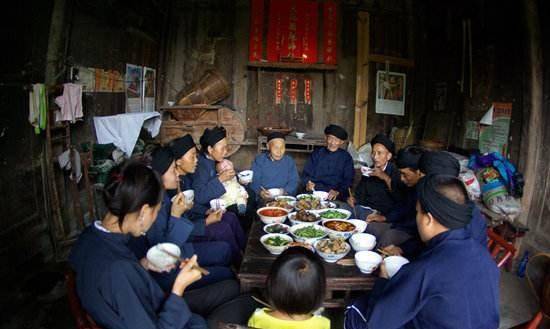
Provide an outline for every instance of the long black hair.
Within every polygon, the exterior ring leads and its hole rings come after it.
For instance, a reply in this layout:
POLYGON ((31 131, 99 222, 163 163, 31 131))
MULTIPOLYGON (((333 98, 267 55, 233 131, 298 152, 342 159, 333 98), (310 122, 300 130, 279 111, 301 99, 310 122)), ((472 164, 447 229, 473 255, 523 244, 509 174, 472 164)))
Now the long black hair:
POLYGON ((143 205, 155 206, 161 202, 163 194, 163 187, 159 176, 150 168, 139 162, 130 162, 122 167, 122 171, 118 168, 113 170, 103 192, 103 197, 107 208, 110 213, 118 217, 119 227, 122 227, 123 222, 126 215, 140 210, 143 205))
POLYGON ((307 249, 302 247, 293 247, 284 251, 274 262, 272 266, 268 277, 266 287, 267 299, 276 310, 284 312, 287 314, 308 314, 314 311, 321 306, 325 295, 326 285, 324 268, 322 262, 314 253, 307 249))

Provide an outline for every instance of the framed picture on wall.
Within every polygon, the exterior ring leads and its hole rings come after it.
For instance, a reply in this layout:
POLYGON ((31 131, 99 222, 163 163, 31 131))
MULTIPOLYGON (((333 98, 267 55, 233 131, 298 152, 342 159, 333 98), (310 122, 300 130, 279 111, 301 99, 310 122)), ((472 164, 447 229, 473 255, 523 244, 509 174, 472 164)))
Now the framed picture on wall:
POLYGON ((377 71, 376 80, 376 113, 404 116, 405 102, 406 80, 406 74, 401 73, 382 71, 377 71))

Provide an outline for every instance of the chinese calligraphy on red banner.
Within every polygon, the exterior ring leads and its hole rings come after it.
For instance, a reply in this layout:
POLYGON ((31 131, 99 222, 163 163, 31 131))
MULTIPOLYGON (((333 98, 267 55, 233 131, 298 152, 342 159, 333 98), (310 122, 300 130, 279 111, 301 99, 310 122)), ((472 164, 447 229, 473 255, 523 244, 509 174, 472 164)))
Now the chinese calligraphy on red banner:
POLYGON ((258 61, 262 59, 263 55, 263 42, 264 0, 251 0, 250 32, 249 49, 249 61, 258 61))

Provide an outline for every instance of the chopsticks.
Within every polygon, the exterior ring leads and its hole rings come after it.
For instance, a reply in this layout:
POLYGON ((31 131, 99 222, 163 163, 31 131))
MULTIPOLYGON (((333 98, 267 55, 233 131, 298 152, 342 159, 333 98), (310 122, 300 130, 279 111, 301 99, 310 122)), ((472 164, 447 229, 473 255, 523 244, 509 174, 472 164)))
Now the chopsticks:
POLYGON ((253 299, 260 304, 262 304, 262 305, 267 307, 271 309, 273 309, 273 306, 257 297, 256 297, 252 295, 252 299, 253 299))
POLYGON ((393 255, 389 253, 383 250, 384 249, 377 248, 377 251, 383 255, 386 256, 391 256, 393 255))
MULTIPOLYGON (((180 262, 184 262, 187 261, 178 256, 170 252, 163 248, 160 248, 160 250, 170 256, 180 261, 180 262)), ((198 270, 202 275, 209 275, 210 273, 209 271, 205 269, 198 265, 194 265, 193 268, 198 270)))

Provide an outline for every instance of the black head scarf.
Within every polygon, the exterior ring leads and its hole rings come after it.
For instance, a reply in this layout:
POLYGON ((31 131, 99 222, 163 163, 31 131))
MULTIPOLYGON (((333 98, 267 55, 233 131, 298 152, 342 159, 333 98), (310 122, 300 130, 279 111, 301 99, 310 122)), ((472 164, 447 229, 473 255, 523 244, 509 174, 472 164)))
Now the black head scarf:
POLYGON ((208 146, 213 146, 228 135, 226 135, 226 130, 224 127, 220 126, 215 126, 217 127, 210 128, 206 128, 200 138, 200 142, 202 149, 203 152, 206 152, 208 146))
POLYGON ((345 129, 340 126, 332 124, 330 124, 325 128, 324 133, 326 135, 332 135, 342 140, 347 140, 348 136, 348 134, 345 129))
POLYGON ((152 152, 152 157, 151 168, 162 176, 169 168, 173 161, 174 161, 174 157, 171 151, 168 147, 159 147, 152 152))
POLYGON ((413 170, 418 170, 419 160, 423 153, 424 152, 422 148, 415 146, 409 146, 402 149, 398 152, 396 160, 396 164, 399 169, 409 168, 413 170))
POLYGON ((267 137, 267 142, 272 141, 270 140, 275 139, 279 138, 285 140, 285 135, 283 133, 279 132, 271 132, 267 137))
POLYGON ((432 151, 430 152, 425 152, 421 157, 419 161, 418 167, 424 174, 428 175, 432 174, 439 175, 448 175, 458 177, 460 170, 460 165, 457 159, 453 157, 450 153, 443 151, 432 151))
POLYGON ((371 141, 371 145, 373 148, 375 144, 380 144, 384 146, 392 155, 395 154, 395 144, 385 135, 380 133, 375 136, 371 141))
POLYGON ((418 182, 417 187, 418 199, 422 207, 427 213, 431 213, 434 218, 442 225, 450 229, 456 229, 464 227, 470 223, 472 217, 473 203, 468 199, 467 194, 462 182, 458 178, 447 175, 430 175, 423 178, 418 182), (438 187, 442 184, 452 184, 454 183, 463 188, 466 199, 465 204, 459 204, 449 199, 437 191, 438 187))
POLYGON ((180 158, 188 152, 188 151, 196 146, 194 142, 192 137, 188 134, 184 136, 179 138, 174 139, 170 142, 169 147, 174 156, 175 160, 180 158))

